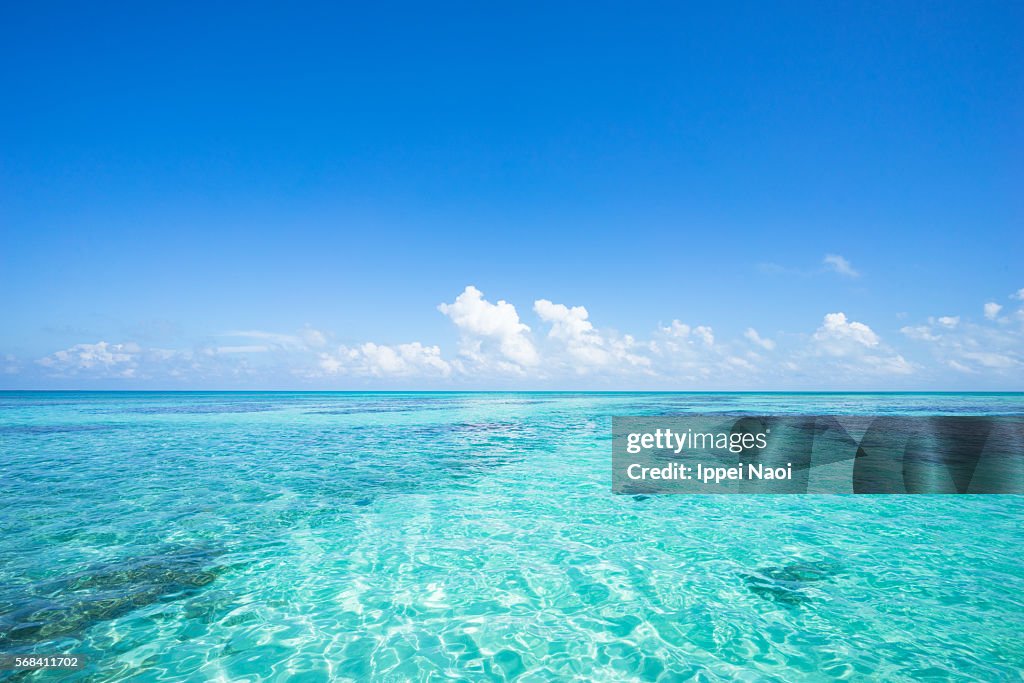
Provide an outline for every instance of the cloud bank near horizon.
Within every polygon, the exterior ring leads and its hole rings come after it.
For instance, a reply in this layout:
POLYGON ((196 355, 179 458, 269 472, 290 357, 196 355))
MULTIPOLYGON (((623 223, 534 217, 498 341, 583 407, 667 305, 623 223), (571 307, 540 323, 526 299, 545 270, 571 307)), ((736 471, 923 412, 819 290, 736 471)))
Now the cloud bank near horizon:
MULTIPOLYGON (((4 354, 2 368, 7 385, 74 386, 160 386, 166 388, 260 386, 305 388, 390 387, 435 388, 576 388, 775 389, 1000 387, 1018 389, 1024 384, 1024 308, 990 302, 979 304, 980 319, 948 314, 901 327, 898 338, 884 339, 866 322, 855 320, 842 311, 825 312, 816 330, 766 333, 750 326, 737 338, 722 338, 711 326, 673 319, 640 336, 595 326, 586 307, 537 299, 524 317, 515 304, 504 300, 493 301, 471 284, 452 300, 436 306, 457 331, 457 343, 452 350, 416 339, 393 345, 370 340, 355 344, 336 344, 333 334, 309 326, 291 333, 241 329, 212 336, 215 341, 181 349, 146 346, 132 340, 86 341, 28 361, 4 354)), ((1007 296, 1008 301, 1022 301, 1020 291, 1007 296)))

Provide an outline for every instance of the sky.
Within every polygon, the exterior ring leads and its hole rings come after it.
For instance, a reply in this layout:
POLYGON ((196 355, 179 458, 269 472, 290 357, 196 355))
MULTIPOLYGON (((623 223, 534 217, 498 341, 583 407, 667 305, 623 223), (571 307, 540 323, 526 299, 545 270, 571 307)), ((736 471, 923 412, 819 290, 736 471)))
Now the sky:
POLYGON ((301 389, 1024 390, 1024 6, 1020 3, 663 3, 384 3, 281 4, 8 3, 0 30, 0 389, 301 389))

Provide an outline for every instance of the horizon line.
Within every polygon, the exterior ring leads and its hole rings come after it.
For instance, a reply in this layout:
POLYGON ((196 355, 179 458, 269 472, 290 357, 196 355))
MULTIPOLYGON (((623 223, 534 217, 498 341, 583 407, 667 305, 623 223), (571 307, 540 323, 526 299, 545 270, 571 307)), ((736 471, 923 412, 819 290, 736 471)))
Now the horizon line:
POLYGON ((376 394, 510 394, 514 393, 549 394, 890 394, 894 395, 915 394, 946 394, 951 395, 974 394, 1024 394, 1024 390, 818 390, 626 390, 522 389, 468 389, 464 390, 394 389, 311 389, 292 390, 288 389, 0 389, 0 394, 25 393, 189 393, 205 393, 214 394, 237 393, 376 394))

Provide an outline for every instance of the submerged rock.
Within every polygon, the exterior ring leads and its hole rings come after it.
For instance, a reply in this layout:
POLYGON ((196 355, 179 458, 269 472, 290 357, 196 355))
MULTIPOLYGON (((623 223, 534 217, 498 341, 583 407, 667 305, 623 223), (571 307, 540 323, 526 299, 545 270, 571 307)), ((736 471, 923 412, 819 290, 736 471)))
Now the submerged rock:
POLYGON ((778 566, 759 567, 755 572, 741 574, 748 589, 756 595, 764 599, 788 606, 798 606, 811 599, 805 590, 812 584, 831 580, 842 571, 841 565, 833 560, 799 562, 778 566))
POLYGON ((0 646, 22 643, 33 643, 58 637, 78 635, 97 623, 113 619, 150 604, 175 600, 194 593, 215 580, 225 569, 212 563, 223 552, 201 549, 185 549, 98 565, 82 572, 58 579, 42 581, 23 587, 14 595, 0 599, 0 646))

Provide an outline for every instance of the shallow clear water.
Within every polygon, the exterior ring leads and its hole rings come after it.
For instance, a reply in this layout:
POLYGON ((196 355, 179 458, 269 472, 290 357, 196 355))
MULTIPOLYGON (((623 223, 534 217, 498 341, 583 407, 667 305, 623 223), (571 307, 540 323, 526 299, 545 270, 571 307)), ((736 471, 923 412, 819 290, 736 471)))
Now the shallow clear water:
POLYGON ((943 679, 1018 680, 1024 661, 1024 498, 1016 496, 613 496, 610 492, 610 416, 725 411, 761 413, 1023 413, 1024 395, 632 394, 0 393, 0 652, 82 653, 93 661, 83 672, 4 675, 26 680, 356 680, 463 679, 702 680, 943 679))

